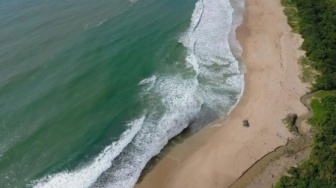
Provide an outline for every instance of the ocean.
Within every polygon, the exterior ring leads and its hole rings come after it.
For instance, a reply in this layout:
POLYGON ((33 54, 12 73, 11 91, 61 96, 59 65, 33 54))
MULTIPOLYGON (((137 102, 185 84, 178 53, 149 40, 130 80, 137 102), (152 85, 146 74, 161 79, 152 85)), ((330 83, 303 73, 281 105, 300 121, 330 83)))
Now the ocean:
POLYGON ((240 98, 244 88, 243 69, 240 61, 241 49, 236 39, 235 29, 241 23, 245 0, 102 0, 98 1, 84 0, 71 1, 65 0, 13 0, 0 2, 0 185, 5 188, 22 187, 69 187, 73 188, 94 187, 127 188, 133 187, 147 163, 153 157, 174 137, 188 127, 192 132, 196 132, 209 123, 228 114, 240 98))

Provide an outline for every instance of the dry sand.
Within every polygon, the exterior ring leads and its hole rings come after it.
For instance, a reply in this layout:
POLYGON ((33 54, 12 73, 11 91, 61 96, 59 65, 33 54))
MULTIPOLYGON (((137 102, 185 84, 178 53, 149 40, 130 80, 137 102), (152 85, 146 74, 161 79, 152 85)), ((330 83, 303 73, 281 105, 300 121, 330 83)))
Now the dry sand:
POLYGON ((303 55, 302 51, 298 50, 302 41, 298 35, 292 33, 288 25, 279 0, 247 0, 246 4, 245 23, 237 29, 237 36, 243 48, 243 61, 247 68, 245 76, 245 91, 239 103, 226 119, 216 124, 221 126, 211 126, 206 128, 174 147, 136 187, 141 188, 207 188, 228 187, 259 159, 279 146, 286 144, 287 140, 292 137, 281 120, 289 113, 305 114, 306 110, 299 100, 302 95, 306 93, 306 85, 302 83, 299 78, 300 70, 297 61, 303 55), (241 122, 247 118, 251 126, 247 128, 243 127, 241 122))

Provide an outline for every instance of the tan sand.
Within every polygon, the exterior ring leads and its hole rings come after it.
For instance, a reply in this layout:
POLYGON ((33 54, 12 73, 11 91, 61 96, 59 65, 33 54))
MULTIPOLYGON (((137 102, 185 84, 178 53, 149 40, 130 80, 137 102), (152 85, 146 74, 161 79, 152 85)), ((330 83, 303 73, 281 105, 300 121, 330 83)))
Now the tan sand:
POLYGON ((292 33, 288 25, 279 0, 247 0, 246 4, 245 23, 237 31, 238 38, 243 48, 243 59, 248 71, 245 75, 245 91, 241 100, 225 121, 216 124, 221 127, 213 126, 207 127, 199 133, 187 139, 181 144, 174 147, 150 173, 146 175, 143 181, 136 185, 137 188, 206 188, 227 187, 243 174, 249 167, 264 155, 287 142, 292 136, 282 122, 283 118, 289 113, 305 114, 306 110, 299 100, 302 95, 306 93, 306 85, 299 80, 300 69, 296 61, 304 54, 298 49, 302 41, 299 36, 292 33), (251 126, 247 128, 243 127, 241 122, 247 118, 251 126))

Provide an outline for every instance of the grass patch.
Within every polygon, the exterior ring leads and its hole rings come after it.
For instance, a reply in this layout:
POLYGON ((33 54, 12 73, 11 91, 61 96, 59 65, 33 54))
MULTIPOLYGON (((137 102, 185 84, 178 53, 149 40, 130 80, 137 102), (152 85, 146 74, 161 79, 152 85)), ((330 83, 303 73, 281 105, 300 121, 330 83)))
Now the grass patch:
POLYGON ((318 98, 322 98, 331 96, 332 97, 336 97, 336 90, 334 91, 322 91, 318 93, 315 97, 318 98))
MULTIPOLYGON (((311 106, 313 110, 314 114, 314 116, 308 120, 310 124, 318 126, 322 124, 325 117, 329 115, 331 112, 326 110, 326 108, 332 108, 328 105, 334 105, 336 104, 326 102, 322 102, 322 98, 324 100, 328 100, 328 101, 332 98, 336 98, 336 92, 334 91, 322 91, 315 96, 316 98, 311 102, 311 106)), ((335 108, 334 110, 336 110, 335 108)))
POLYGON ((281 0, 281 4, 282 4, 284 8, 284 12, 287 17, 287 21, 288 23, 291 27, 293 32, 298 33, 299 33, 299 22, 300 20, 298 15, 298 11, 295 5, 292 1, 293 0, 281 0))
POLYGON ((310 61, 308 57, 307 57, 304 56, 299 59, 299 64, 301 68, 301 72, 300 79, 305 83, 313 83, 315 79, 316 73, 316 71, 310 66, 313 64, 312 61, 310 61))

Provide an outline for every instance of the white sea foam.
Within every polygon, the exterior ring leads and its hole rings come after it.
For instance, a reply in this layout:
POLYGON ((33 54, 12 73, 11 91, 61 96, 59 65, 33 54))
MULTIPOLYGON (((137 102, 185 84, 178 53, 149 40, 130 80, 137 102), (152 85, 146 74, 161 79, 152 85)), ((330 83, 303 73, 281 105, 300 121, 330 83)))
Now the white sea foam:
POLYGON ((130 143, 136 134, 141 128, 145 118, 143 117, 140 119, 135 120, 128 124, 129 129, 121 135, 119 141, 113 143, 109 146, 104 149, 91 163, 79 169, 72 171, 66 171, 56 174, 45 177, 33 183, 34 188, 57 188, 64 187, 79 188, 88 187, 93 184, 100 175, 111 166, 113 159, 120 154, 125 147, 130 143))
POLYGON ((147 91, 151 90, 154 85, 156 81, 157 77, 155 76, 156 75, 152 76, 141 81, 140 81, 139 85, 147 85, 146 91, 147 91))
POLYGON ((234 18, 232 21, 232 25, 231 29, 229 33, 229 41, 228 41, 231 47, 231 50, 236 57, 240 58, 242 51, 242 49, 237 39, 236 38, 236 30, 238 26, 242 24, 243 20, 243 15, 245 3, 245 0, 230 0, 231 5, 234 9, 233 14, 234 18))
POLYGON ((162 106, 158 105, 156 109, 153 109, 151 114, 148 114, 143 126, 132 142, 116 160, 118 164, 104 173, 92 187, 126 188, 132 187, 136 182, 142 170, 150 159, 159 153, 162 148, 168 143, 168 140, 178 134, 187 127, 192 118, 200 111, 202 102, 200 98, 197 96, 198 84, 196 79, 184 79, 179 76, 159 77, 151 95, 155 94, 161 96, 162 100, 160 101, 162 106), (159 114, 155 114, 161 110, 159 109, 165 109, 159 114))
MULTIPOLYGON (((231 6, 232 6, 234 10, 233 15, 232 25, 231 29, 229 33, 229 41, 228 41, 231 47, 231 50, 234 56, 242 61, 241 57, 242 53, 242 49, 236 37, 236 31, 237 27, 241 25, 243 22, 243 15, 245 8, 245 0, 230 0, 231 6)), ((245 88, 245 84, 242 84, 242 88, 240 94, 238 95, 238 99, 235 104, 231 106, 228 112, 228 114, 236 107, 240 100, 245 88)), ((241 73, 242 71, 241 78, 240 78, 243 82, 244 78, 244 74, 246 71, 245 63, 241 62, 240 67, 241 73)))
POLYGON ((159 153, 162 148, 167 144, 169 139, 180 133, 201 111, 203 106, 205 105, 219 115, 223 115, 229 111, 229 107, 235 104, 242 92, 243 84, 243 77, 236 59, 240 52, 240 47, 233 47, 229 44, 238 44, 233 40, 235 36, 233 32, 240 21, 235 21, 233 16, 237 16, 239 12, 235 12, 232 6, 240 8, 242 4, 237 0, 200 0, 196 5, 191 21, 190 28, 183 34, 179 40, 189 52, 184 63, 188 64, 187 69, 192 69, 196 73, 192 76, 186 74, 187 70, 171 75, 157 75, 143 80, 138 84, 145 87, 141 97, 148 103, 147 116, 134 122, 130 128, 135 131, 129 131, 119 144, 113 145, 104 150, 93 162, 84 167, 72 172, 64 172, 50 176, 36 182, 35 187, 87 187, 130 188, 134 186, 142 170, 150 159, 159 153), (232 49, 236 50, 233 55, 232 49))
POLYGON ((97 28, 98 27, 107 21, 109 19, 105 19, 101 21, 97 24, 97 28))
MULTIPOLYGON (((201 0, 197 3, 193 14, 190 28, 183 36, 180 40, 189 51, 188 59, 194 67, 196 67, 200 79, 204 81, 200 83, 200 94, 206 101, 208 105, 221 111, 225 108, 228 108, 228 100, 232 100, 229 96, 225 95, 225 91, 231 91, 235 93, 241 93, 243 85, 243 76, 240 71, 239 64, 231 50, 230 42, 228 41, 233 40, 229 37, 235 37, 235 32, 236 22, 233 18, 235 11, 232 9, 230 1, 226 0, 201 0), (234 29, 230 29, 234 26, 234 29)), ((239 1, 235 1, 238 5, 239 1)), ((235 48, 239 49, 239 45, 235 48)))

